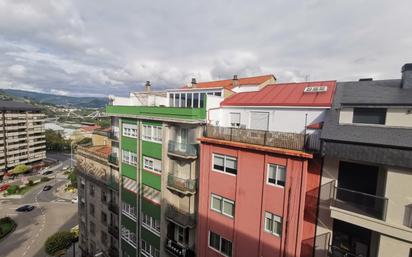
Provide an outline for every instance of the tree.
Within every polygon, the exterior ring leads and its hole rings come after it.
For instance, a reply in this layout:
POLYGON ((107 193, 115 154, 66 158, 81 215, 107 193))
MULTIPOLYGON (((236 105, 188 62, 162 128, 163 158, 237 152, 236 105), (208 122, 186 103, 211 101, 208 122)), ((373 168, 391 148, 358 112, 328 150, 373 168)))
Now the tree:
POLYGON ((70 247, 74 239, 73 235, 71 232, 67 231, 59 231, 61 232, 57 232, 48 238, 45 243, 44 247, 47 254, 54 256, 61 251, 66 249, 70 247))
POLYGON ((77 187, 77 176, 75 172, 73 170, 68 176, 69 181, 70 179, 71 186, 76 187, 77 187))
POLYGON ((61 133, 51 130, 46 130, 45 134, 46 138, 46 149, 48 150, 62 152, 60 151, 65 151, 70 149, 70 145, 71 141, 69 140, 64 139, 61 133))
POLYGON ((22 174, 28 172, 30 169, 30 167, 24 164, 20 164, 16 166, 15 167, 11 172, 11 173, 15 175, 20 174, 22 174))

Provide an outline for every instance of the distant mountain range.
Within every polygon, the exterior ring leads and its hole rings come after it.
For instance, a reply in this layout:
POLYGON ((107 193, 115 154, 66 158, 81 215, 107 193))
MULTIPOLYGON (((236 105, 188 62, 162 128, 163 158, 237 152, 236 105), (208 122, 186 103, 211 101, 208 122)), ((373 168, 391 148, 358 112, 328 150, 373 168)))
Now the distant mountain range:
POLYGON ((109 102, 108 98, 88 97, 76 97, 57 95, 20 90, 10 89, 0 89, 1 98, 6 99, 10 96, 10 100, 17 98, 23 98, 41 104, 47 104, 59 106, 75 107, 80 108, 102 108, 109 102))

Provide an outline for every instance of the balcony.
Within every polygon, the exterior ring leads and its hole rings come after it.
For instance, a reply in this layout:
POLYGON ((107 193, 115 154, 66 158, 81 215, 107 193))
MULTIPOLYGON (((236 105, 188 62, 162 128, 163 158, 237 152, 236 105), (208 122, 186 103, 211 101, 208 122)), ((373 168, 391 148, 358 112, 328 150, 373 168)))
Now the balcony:
POLYGON ((168 147, 168 154, 174 156, 183 158, 188 159, 196 159, 198 154, 198 144, 194 144, 182 143, 171 140, 169 140, 168 147))
POLYGON ((342 248, 335 246, 331 245, 330 244, 328 253, 329 252, 328 256, 331 257, 360 257, 364 255, 357 255, 353 253, 349 252, 349 251, 342 248))
POLYGON ((165 249, 174 256, 179 257, 194 257, 195 255, 194 251, 188 247, 185 247, 179 244, 173 240, 169 239, 166 240, 165 249))
POLYGON ((170 220, 179 224, 184 227, 189 227, 191 228, 195 226, 196 220, 195 215, 194 213, 190 213, 183 210, 177 208, 169 204, 167 204, 166 213, 166 217, 170 220))
POLYGON ((114 154, 110 154, 108 157, 108 162, 116 166, 118 165, 118 159, 117 155, 114 154))
POLYGON ((381 220, 385 221, 386 217, 386 212, 387 208, 388 200, 387 198, 369 194, 344 188, 335 187, 334 191, 333 200, 331 204, 335 207, 341 209, 381 220))
POLYGON ((224 127, 210 126, 210 125, 205 128, 204 135, 205 137, 229 141, 233 141, 243 143, 266 146, 272 147, 289 149, 296 150, 306 150, 306 145, 310 145, 312 148, 316 148, 316 142, 314 142, 315 138, 311 137, 312 141, 308 142, 308 136, 302 133, 295 133, 272 131, 254 130, 250 129, 238 128, 224 127))
POLYGON ((108 230, 111 235, 116 238, 120 237, 119 236, 119 231, 118 227, 112 224, 109 224, 108 230))
POLYGON ((186 179, 178 177, 177 176, 173 174, 169 174, 168 176, 167 185, 168 188, 176 191, 183 194, 194 194, 196 191, 197 184, 197 180, 195 179, 186 179))
POLYGON ((116 214, 117 216, 119 213, 119 206, 115 203, 111 201, 110 201, 108 205, 108 207, 109 211, 110 211, 116 214))

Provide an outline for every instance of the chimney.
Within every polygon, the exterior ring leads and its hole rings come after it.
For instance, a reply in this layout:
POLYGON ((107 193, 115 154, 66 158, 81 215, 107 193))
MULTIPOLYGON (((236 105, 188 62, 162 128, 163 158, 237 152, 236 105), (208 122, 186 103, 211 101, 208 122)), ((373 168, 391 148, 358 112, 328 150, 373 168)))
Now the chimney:
POLYGON ((151 92, 151 85, 150 81, 146 81, 145 87, 144 91, 147 92, 151 92))
POLYGON ((401 71, 402 71, 402 77, 401 84, 401 88, 406 89, 412 89, 412 63, 406 63, 408 64, 404 64, 401 71))
POLYGON ((190 82, 189 87, 195 87, 197 83, 196 80, 196 78, 192 78, 191 83, 190 82))
POLYGON ((237 87, 239 84, 238 77, 239 76, 235 75, 233 77, 232 84, 233 82, 233 87, 237 87))

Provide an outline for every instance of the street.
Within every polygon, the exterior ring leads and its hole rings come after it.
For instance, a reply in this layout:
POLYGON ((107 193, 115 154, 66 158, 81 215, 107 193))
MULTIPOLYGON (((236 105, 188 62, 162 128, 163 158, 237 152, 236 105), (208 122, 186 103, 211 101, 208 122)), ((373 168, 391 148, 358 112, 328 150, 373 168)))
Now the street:
MULTIPOLYGON (((44 243, 49 236, 58 231, 63 230, 68 230, 78 224, 77 215, 77 204, 73 204, 69 199, 63 199, 57 195, 57 190, 67 183, 66 175, 60 172, 55 175, 55 178, 47 182, 38 185, 20 199, 0 199, 0 217, 9 216, 16 221, 17 225, 16 230, 4 238, 0 242, 0 256, 9 257, 14 257, 18 256, 27 257, 44 257, 48 255, 44 252, 44 243), (30 204, 35 206, 35 209, 26 213, 19 213, 14 210, 23 204, 30 204), (49 185, 53 186, 51 190, 47 191, 41 191, 45 185, 49 185)), ((68 162, 68 160, 60 160, 64 162, 68 162)))

